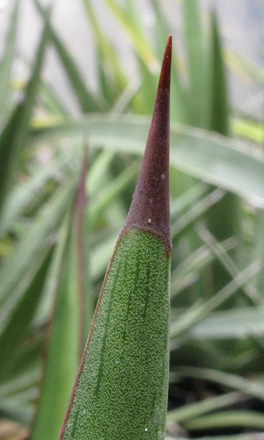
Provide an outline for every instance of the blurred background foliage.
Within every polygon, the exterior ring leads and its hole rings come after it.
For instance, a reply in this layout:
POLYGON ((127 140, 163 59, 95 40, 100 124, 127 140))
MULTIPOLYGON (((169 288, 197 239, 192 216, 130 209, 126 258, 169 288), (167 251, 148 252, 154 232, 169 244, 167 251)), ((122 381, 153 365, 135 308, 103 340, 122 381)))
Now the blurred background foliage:
MULTIPOLYGON (((150 29, 145 25, 136 1, 101 0, 100 4, 108 14, 109 28, 103 25, 95 1, 81 0, 84 21, 94 41, 94 62, 85 73, 52 21, 52 9, 45 9, 40 0, 32 0, 41 22, 42 32, 36 47, 33 64, 18 49, 18 30, 23 18, 22 1, 14 0, 10 11, 0 65, 0 335, 0 439, 57 439, 108 262, 131 201, 152 112, 163 51, 169 34, 178 36, 180 20, 181 39, 174 38, 171 103, 171 213, 173 246, 171 285, 171 375, 167 426, 168 438, 203 438, 231 440, 262 439, 264 431, 264 337, 264 209, 264 131, 260 114, 250 115, 234 107, 227 84, 227 73, 232 71, 233 81, 254 83, 261 91, 264 83, 263 71, 257 65, 223 46, 216 12, 205 14, 196 0, 170 1, 177 4, 181 17, 170 16, 160 0, 148 1, 154 26, 150 29), (60 84, 51 84, 43 68, 45 54, 51 50, 54 59, 61 67, 69 95, 61 93, 60 84), (109 30, 112 26, 118 39, 123 40, 128 54, 127 63, 119 52, 109 30), (18 61, 28 70, 28 79, 17 78, 15 66, 18 61)), ((81 53, 82 63, 87 54, 81 53)))

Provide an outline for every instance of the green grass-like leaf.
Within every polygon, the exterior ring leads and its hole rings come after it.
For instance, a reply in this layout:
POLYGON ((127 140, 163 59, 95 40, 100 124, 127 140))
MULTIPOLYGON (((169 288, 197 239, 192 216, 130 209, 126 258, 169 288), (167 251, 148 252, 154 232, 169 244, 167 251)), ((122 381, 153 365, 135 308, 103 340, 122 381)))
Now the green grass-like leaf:
POLYGON ((74 263, 74 258, 75 254, 74 243, 71 236, 71 216, 67 217, 65 226, 62 230, 62 235, 58 250, 60 254, 57 277, 56 301, 54 307, 53 317, 49 333, 45 364, 45 369, 41 387, 41 394, 30 438, 39 440, 48 438, 53 439, 58 437, 60 429, 77 372, 79 361, 80 344, 81 334, 79 322, 81 321, 80 316, 81 305, 80 305, 77 293, 76 267, 74 263), (49 404, 53 400, 53 405, 49 404), (63 365, 63 371, 60 369, 63 365))
POLYGON ((46 22, 42 35, 37 54, 35 65, 22 102, 15 108, 0 137, 0 174, 1 178, 0 183, 0 210, 2 210, 4 202, 8 192, 16 166, 18 159, 24 147, 27 140, 28 130, 34 107, 36 96, 38 89, 40 75, 48 37, 48 25, 46 22))
POLYGON ((100 305, 93 325, 89 343, 86 349, 84 360, 85 367, 80 371, 77 388, 75 390, 70 413, 62 437, 64 439, 80 439, 90 437, 99 438, 107 434, 109 439, 123 438, 137 439, 144 438, 144 432, 151 439, 162 439, 166 412, 167 388, 166 383, 167 379, 166 364, 167 358, 168 310, 168 294, 169 262, 164 245, 158 238, 139 230, 130 230, 119 242, 109 268, 100 299, 100 305), (152 351, 154 340, 156 349, 152 351))
MULTIPOLYGON (((243 145, 222 136, 198 129, 173 124, 171 128, 171 161, 172 165, 205 181, 222 187, 262 206, 264 202, 263 194, 264 178, 264 161, 262 157, 246 150, 243 145)), ((133 116, 124 116, 117 121, 107 117, 98 115, 77 121, 70 121, 66 124, 58 124, 44 128, 32 130, 32 140, 38 141, 58 136, 70 136, 79 139, 84 128, 89 127, 90 143, 91 147, 103 146, 109 149, 121 152, 142 154, 142 146, 147 136, 148 120, 133 116)))
POLYGON ((0 119, 1 125, 4 122, 9 112, 8 105, 10 90, 10 80, 13 62, 15 57, 16 43, 17 27, 19 12, 19 4, 18 0, 16 0, 14 3, 12 15, 10 19, 10 25, 8 33, 6 40, 5 48, 5 52, 1 60, 0 65, 0 100, 1 104, 0 111, 0 119))

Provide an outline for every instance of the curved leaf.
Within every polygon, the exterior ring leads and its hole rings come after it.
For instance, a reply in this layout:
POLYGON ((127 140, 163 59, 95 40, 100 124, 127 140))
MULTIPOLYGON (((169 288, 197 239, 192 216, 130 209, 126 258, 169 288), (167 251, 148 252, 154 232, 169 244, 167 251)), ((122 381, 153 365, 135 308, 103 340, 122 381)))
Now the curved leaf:
MULTIPOLYGON (((194 176, 212 184, 220 186, 249 200, 256 205, 264 206, 264 160, 263 156, 247 149, 243 144, 229 139, 218 134, 195 128, 173 124, 171 128, 171 165, 176 167, 194 176)), ((32 140, 36 142, 49 138, 69 136, 80 138, 85 130, 89 129, 90 146, 94 148, 103 147, 124 153, 142 154, 149 124, 148 118, 129 116, 118 117, 101 115, 93 115, 76 121, 71 120, 41 128, 32 130, 32 140)))

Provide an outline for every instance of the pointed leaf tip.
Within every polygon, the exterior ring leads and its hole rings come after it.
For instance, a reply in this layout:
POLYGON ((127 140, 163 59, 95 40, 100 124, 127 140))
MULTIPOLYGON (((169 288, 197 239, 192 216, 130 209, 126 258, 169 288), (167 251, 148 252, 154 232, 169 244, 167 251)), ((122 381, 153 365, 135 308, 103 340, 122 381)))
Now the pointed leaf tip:
POLYGON ((161 71, 158 89, 170 89, 170 81, 171 63, 172 43, 172 37, 170 34, 167 44, 164 55, 163 63, 161 71))
POLYGON ((138 227, 160 236, 164 239, 169 254, 171 247, 170 220, 169 195, 169 140, 170 122, 169 118, 170 110, 170 82, 172 42, 172 38, 170 35, 165 51, 160 77, 152 121, 149 133, 146 147, 138 182, 124 229, 124 231, 133 227, 138 227))

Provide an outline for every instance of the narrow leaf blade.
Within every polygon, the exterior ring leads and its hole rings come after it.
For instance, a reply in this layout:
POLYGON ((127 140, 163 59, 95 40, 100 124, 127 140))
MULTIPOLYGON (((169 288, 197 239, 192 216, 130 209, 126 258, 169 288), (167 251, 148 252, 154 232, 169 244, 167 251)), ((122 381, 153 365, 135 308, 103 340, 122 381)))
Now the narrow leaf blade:
POLYGON ((171 44, 170 37, 165 53, 153 117, 139 179, 125 226, 119 238, 105 278, 79 372, 59 438, 65 440, 108 437, 109 439, 126 438, 138 440, 146 433, 149 439, 160 440, 164 439, 167 402, 168 370, 168 335, 170 251, 171 247, 169 217, 169 111, 171 44), (152 351, 152 344, 155 339, 156 350, 152 351))

